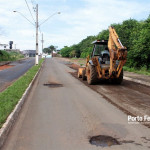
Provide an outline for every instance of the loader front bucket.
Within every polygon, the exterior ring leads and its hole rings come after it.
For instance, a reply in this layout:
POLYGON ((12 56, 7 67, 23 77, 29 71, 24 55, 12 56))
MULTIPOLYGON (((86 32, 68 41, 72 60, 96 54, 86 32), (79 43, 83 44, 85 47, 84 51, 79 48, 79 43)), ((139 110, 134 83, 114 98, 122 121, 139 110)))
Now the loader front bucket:
POLYGON ((82 78, 82 71, 85 70, 85 67, 80 67, 78 70, 78 78, 82 78))

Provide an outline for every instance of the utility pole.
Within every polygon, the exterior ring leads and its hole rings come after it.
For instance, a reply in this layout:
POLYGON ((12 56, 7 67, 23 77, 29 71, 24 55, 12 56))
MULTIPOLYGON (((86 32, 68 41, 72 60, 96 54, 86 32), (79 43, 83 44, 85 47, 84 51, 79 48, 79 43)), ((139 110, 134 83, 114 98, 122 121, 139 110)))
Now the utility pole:
MULTIPOLYGON (((23 17, 35 27, 36 27, 36 50, 35 61, 35 65, 38 65, 39 64, 38 53, 39 49, 38 44, 38 30, 39 26, 40 26, 47 21, 48 21, 48 19, 57 14, 62 14, 59 12, 57 12, 48 17, 45 21, 40 24, 38 22, 38 4, 36 4, 36 22, 33 23, 33 22, 29 20, 26 16, 25 17, 23 13, 22 15, 22 13, 17 11, 13 11, 14 13, 17 12, 18 13, 23 17)), ((42 53, 43 51, 43 42, 44 44, 43 38, 43 34, 42 37, 42 53)), ((11 47, 12 45, 12 43, 11 43, 11 47)), ((11 41, 10 42, 14 42, 12 41, 11 41)))
POLYGON ((36 6, 36 55, 35 58, 36 56, 35 61, 35 65, 38 65, 38 3, 36 6))
POLYGON ((43 53, 43 42, 44 44, 43 36, 43 32, 42 34, 42 41, 41 39, 42 45, 42 55, 43 53))

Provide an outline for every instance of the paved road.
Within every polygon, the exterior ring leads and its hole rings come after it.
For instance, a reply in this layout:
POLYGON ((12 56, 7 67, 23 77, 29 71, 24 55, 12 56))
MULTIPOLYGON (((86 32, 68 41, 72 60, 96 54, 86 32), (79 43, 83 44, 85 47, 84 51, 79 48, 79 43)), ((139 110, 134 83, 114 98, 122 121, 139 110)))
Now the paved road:
MULTIPOLYGON (((115 85, 109 82, 104 81, 100 81, 95 85, 88 85, 87 81, 83 81, 83 79, 82 78, 78 78, 77 73, 80 66, 76 64, 72 64, 69 60, 65 58, 61 58, 61 60, 71 68, 75 69, 77 71, 71 74, 87 86, 104 96, 105 98, 106 99, 122 110, 129 114, 132 114, 136 116, 140 116, 142 117, 146 115, 150 116, 150 87, 146 85, 150 85, 150 76, 143 75, 130 72, 124 72, 124 79, 121 85, 115 85), (138 80, 137 82, 133 82, 131 81, 136 81, 134 80, 138 80), (125 80, 129 78, 129 80, 125 80), (145 85, 144 85, 145 83, 147 84, 145 85)), ((146 125, 150 127, 150 121, 148 125, 148 122, 146 125)))
MULTIPOLYGON (((95 85, 88 85, 87 81, 83 81, 82 79, 77 77, 77 71, 74 73, 72 73, 73 76, 92 89, 97 92, 104 96, 108 101, 110 101, 116 105, 121 109, 127 113, 129 114, 129 113, 134 115, 137 116, 142 116, 142 117, 146 115, 150 116, 150 87, 130 81, 124 79, 121 85, 113 85, 112 83, 106 82, 100 82, 95 85)), ((150 121, 149 124, 146 124, 150 126, 150 121)))
POLYGON ((74 70, 69 68, 54 58, 50 59, 46 59, 46 61, 43 69, 34 85, 30 94, 15 125, 6 142, 2 150, 96 150, 103 149, 100 147, 98 147, 89 143, 89 137, 97 135, 105 135, 113 137, 118 139, 118 141, 122 141, 123 144, 103 148, 105 150, 148 150, 150 146, 150 129, 140 124, 127 124, 127 117, 124 113, 108 102, 99 94, 92 90, 76 79, 69 74, 74 70))
POLYGON ((22 75, 30 68, 34 65, 34 62, 35 58, 29 58, 27 59, 11 63, 10 65, 14 65, 14 67, 10 68, 0 71, 0 92, 3 89, 13 81, 18 78, 22 75))

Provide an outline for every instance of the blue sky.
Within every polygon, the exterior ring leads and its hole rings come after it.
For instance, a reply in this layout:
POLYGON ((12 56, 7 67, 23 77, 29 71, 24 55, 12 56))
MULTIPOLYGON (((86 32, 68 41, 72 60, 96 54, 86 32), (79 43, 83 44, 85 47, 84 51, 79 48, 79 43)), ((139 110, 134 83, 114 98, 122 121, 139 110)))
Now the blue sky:
MULTIPOLYGON (((139 20, 143 20, 147 18, 150 13, 150 0, 27 0, 34 17, 33 7, 37 2, 39 5, 39 21, 40 23, 56 12, 61 12, 61 14, 53 15, 48 21, 41 25, 41 31, 44 36, 44 47, 51 45, 59 46, 57 48, 62 48, 63 46, 75 44, 79 42, 88 36, 93 35, 97 35, 102 29, 107 29, 110 24, 115 23, 120 23, 125 20, 131 18, 139 20)), ((11 39, 16 45, 16 47, 22 50, 27 49, 35 49, 35 27, 17 13, 13 13, 13 10, 16 10, 22 13, 28 18, 32 21, 32 19, 26 5, 25 0, 0 0, 0 21, 1 19, 0 28, 0 43, 8 43, 11 39)), ((41 52, 41 35, 39 32, 39 49, 41 52)))

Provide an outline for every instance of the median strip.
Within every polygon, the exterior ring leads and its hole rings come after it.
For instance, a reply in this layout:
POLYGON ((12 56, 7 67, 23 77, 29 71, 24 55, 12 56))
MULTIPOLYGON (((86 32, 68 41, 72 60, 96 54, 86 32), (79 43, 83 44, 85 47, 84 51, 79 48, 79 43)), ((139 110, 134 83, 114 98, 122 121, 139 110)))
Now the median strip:
POLYGON ((24 102, 25 98, 35 79, 39 71, 44 60, 45 59, 41 59, 39 65, 35 66, 34 66, 28 70, 25 74, 16 81, 13 84, 0 94, 0 131, 0 147, 2 146, 7 136, 9 131, 13 124, 16 118, 17 117, 22 105, 24 102))

